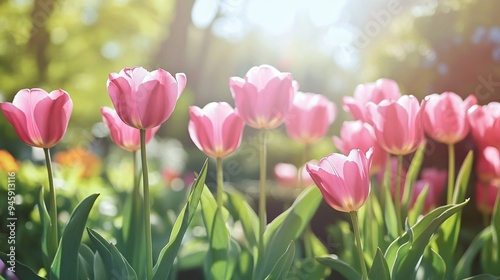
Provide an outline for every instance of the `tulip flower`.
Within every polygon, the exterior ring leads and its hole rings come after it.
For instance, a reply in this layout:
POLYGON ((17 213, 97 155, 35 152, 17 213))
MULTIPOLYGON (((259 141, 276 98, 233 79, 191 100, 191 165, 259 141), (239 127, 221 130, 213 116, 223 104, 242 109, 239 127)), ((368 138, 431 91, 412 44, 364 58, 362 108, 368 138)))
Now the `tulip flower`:
POLYGON ((499 187, 493 183, 489 183, 477 182, 475 186, 476 198, 476 205, 480 212, 486 215, 492 214, 497 199, 499 187))
POLYGON ((238 113, 249 126, 259 129, 272 129, 277 127, 283 123, 292 106, 294 92, 293 79, 291 73, 281 72, 272 66, 266 65, 262 65, 250 69, 244 78, 236 77, 231 77, 229 83, 230 89, 235 102, 235 106, 238 113))
POLYGON ((455 144, 465 138, 469 131, 469 123, 467 117, 467 110, 473 105, 477 103, 477 100, 475 96, 471 95, 465 100, 455 93, 451 92, 445 92, 441 94, 431 94, 425 98, 422 105, 423 111, 423 122, 425 132, 433 139, 439 142, 447 144, 455 144))
POLYGON ((372 126, 361 121, 345 121, 342 125, 340 133, 340 138, 336 136, 332 138, 335 145, 343 154, 347 154, 353 149, 359 149, 366 153, 369 149, 373 147, 373 158, 372 165, 370 170, 372 175, 385 168, 387 157, 387 152, 377 143, 372 126))
POLYGON ((294 97, 292 107, 285 122, 287 134, 293 139, 305 144, 312 144, 324 137, 329 127, 333 122, 337 113, 335 104, 322 95, 318 94, 297 92, 294 97))
POLYGON ((119 117, 129 126, 140 129, 149 129, 160 125, 168 119, 172 113, 178 99, 185 87, 186 83, 186 76, 182 73, 178 73, 175 78, 168 72, 160 68, 151 72, 141 67, 134 67, 132 68, 124 68, 118 73, 111 73, 108 78, 107 85, 108 92, 119 117))
POLYGON ((214 158, 223 158, 233 153, 238 148, 241 143, 244 123, 240 116, 236 114, 232 107, 226 102, 219 103, 213 102, 208 104, 202 109, 192 105, 189 110, 190 115, 189 130, 190 137, 197 147, 207 155, 214 158))
POLYGON ((20 139, 28 145, 48 149, 56 145, 62 138, 66 132, 73 106, 72 101, 67 92, 61 89, 53 91, 49 93, 42 89, 35 88, 33 89, 25 89, 21 90, 16 94, 12 103, 4 102, 0 104, 2 111, 15 130, 20 139))
POLYGON ((423 210, 424 214, 435 208, 440 204, 440 199, 442 194, 446 187, 446 183, 447 173, 446 171, 433 168, 424 168, 421 173, 421 179, 415 182, 413 189, 412 204, 411 202, 412 208, 415 203, 420 193, 422 192, 426 185, 428 185, 428 190, 427 195, 425 199, 423 210))
MULTIPOLYGON (((109 129, 111 138, 116 145, 123 149, 131 152, 136 151, 140 149, 140 133, 139 129, 131 127, 123 122, 118 115, 115 110, 108 107, 102 107, 101 112, 103 121, 109 129)), ((146 131, 146 143, 148 143, 153 137, 160 127, 161 126, 156 126, 146 131)))
POLYGON ((366 105, 370 102, 377 104, 384 100, 390 100, 392 99, 397 100, 401 95, 400 90, 396 82, 390 79, 382 78, 375 81, 377 82, 371 83, 361 84, 357 86, 354 92, 354 97, 347 96, 343 98, 343 108, 352 115, 355 120, 360 120, 365 122, 369 122, 369 116, 366 107, 366 105))
POLYGON ((372 150, 370 149, 366 154, 358 149, 352 149, 348 156, 334 153, 320 160, 319 164, 310 163, 306 164, 306 169, 317 186, 320 190, 327 203, 333 208, 339 211, 345 212, 349 212, 352 221, 358 252, 358 257, 362 272, 362 279, 368 279, 368 276, 363 254, 362 244, 357 215, 357 211, 366 201, 370 192, 370 173, 369 171, 372 159, 372 150))
POLYGON ((491 102, 488 104, 483 106, 475 105, 471 107, 468 111, 468 117, 471 128, 473 138, 479 147, 483 148, 487 146, 494 146, 500 148, 500 133, 498 133, 500 130, 500 102, 491 102))
POLYGON ((477 164, 477 171, 479 178, 482 182, 489 182, 493 180, 500 179, 500 152, 498 148, 489 146, 480 151, 478 155, 477 164))

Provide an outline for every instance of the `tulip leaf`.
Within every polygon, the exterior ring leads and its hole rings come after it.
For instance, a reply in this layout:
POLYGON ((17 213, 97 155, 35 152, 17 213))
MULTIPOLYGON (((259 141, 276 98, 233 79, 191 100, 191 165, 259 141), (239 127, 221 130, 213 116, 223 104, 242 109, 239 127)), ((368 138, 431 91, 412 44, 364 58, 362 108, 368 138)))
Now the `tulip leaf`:
MULTIPOLYGON (((497 195, 497 196, 493 212, 491 221, 492 235, 493 246, 492 248, 493 252, 493 256, 492 261, 498 263, 500 262, 499 258, 500 248, 500 195, 497 195)), ((500 274, 500 267, 496 265, 495 274, 500 274)))
POLYGON ((411 162, 407 172, 404 187, 402 202, 402 216, 405 218, 408 211, 413 193, 413 187, 416 180, 420 171, 423 159, 425 149, 425 145, 421 145, 416 152, 411 162))
POLYGON ((468 278, 464 278, 464 280, 499 280, 500 278, 499 276, 495 276, 490 274, 482 274, 474 276, 468 278))
POLYGON ((323 257, 316 257, 316 260, 320 263, 334 270, 343 275, 346 279, 350 280, 353 279, 357 280, 361 279, 361 275, 353 268, 347 263, 341 260, 335 255, 331 255, 323 257))
POLYGON ((86 245, 82 243, 80 246, 79 253, 79 275, 80 279, 93 279, 89 276, 93 274, 93 268, 94 254, 90 248, 86 245))
POLYGON ((425 279, 432 279, 441 280, 445 279, 446 271, 446 266, 445 262, 441 256, 431 248, 427 247, 425 251, 423 256, 422 261, 418 269, 418 278, 425 279))
MULTIPOLYGON (((438 216, 429 221, 423 217, 415 226, 410 229, 413 234, 413 242, 407 241, 398 248, 392 269, 392 274, 393 279, 404 279, 413 277, 415 275, 418 265, 431 238, 438 229, 442 223, 462 209, 468 202, 467 200, 460 204, 453 204, 438 216), (420 224, 426 224, 425 228, 422 229, 420 224)), ((403 236, 409 236, 409 234, 405 234, 403 236)), ((387 258, 387 251, 386 253, 386 260, 387 258)))
POLYGON ((254 261, 253 256, 247 248, 243 247, 241 247, 240 255, 238 256, 236 265, 235 270, 233 274, 233 278, 236 279, 252 279, 253 265, 254 261))
POLYGON ((199 174, 198 178, 194 181, 189 194, 188 199, 186 204, 175 221, 174 226, 170 235, 170 238, 168 243, 161 251, 157 262, 153 269, 154 271, 153 280, 156 280, 168 278, 172 270, 173 264, 178 252, 184 235, 196 211, 202 194, 207 172, 208 159, 205 162, 199 174))
POLYGON ((417 221, 419 216, 422 212, 424 208, 425 201, 429 191, 429 184, 427 183, 419 194, 412 209, 410 209, 408 216, 408 222, 410 225, 414 225, 417 221))
POLYGON ((297 240, 315 213, 322 200, 322 195, 318 188, 314 186, 306 189, 299 195, 291 207, 276 218, 268 225, 264 234, 264 246, 265 248, 264 259, 259 259, 255 272, 259 273, 257 278, 261 279, 270 273, 275 263, 285 251, 291 240, 297 240))
POLYGON ((276 263, 271 272, 265 279, 267 280, 271 280, 286 279, 291 266, 294 259, 295 253, 295 244, 293 240, 292 240, 288 246, 286 250, 276 263))
POLYGON ((108 242, 98 233, 92 229, 88 228, 87 230, 90 238, 99 253, 101 257, 106 274, 110 279, 118 277, 120 279, 128 279, 132 280, 138 278, 135 272, 126 259, 118 250, 114 245, 108 242))
MULTIPOLYGON (((435 243, 437 251, 443 258, 446 262, 446 266, 451 268, 455 266, 454 259, 457 244, 461 226, 461 210, 458 213, 444 222, 440 229, 439 234, 435 240, 435 243)), ((460 169, 455 186, 453 198, 454 203, 464 200, 466 189, 468 185, 473 162, 473 151, 469 152, 460 169)), ((450 269, 447 272, 447 278, 451 278, 454 270, 450 269)))
POLYGON ((245 235, 248 247, 252 251, 257 245, 257 232, 259 225, 259 221, 258 217, 252 208, 242 196, 241 194, 234 190, 230 190, 226 193, 228 194, 227 206, 233 218, 240 221, 245 235))
POLYGON ((44 198, 44 191, 43 186, 40 189, 38 199, 38 208, 42 229, 41 233, 42 237, 41 248, 42 246, 42 260, 45 268, 49 269, 52 263, 54 256, 56 252, 52 252, 50 248, 57 248, 51 242, 51 221, 50 216, 47 209, 44 198))
POLYGON ((463 279, 470 275, 473 262, 475 258, 478 253, 492 237, 492 231, 491 227, 487 227, 476 236, 471 243, 465 252, 462 256, 455 268, 454 275, 453 279, 463 279))
POLYGON ((98 251, 94 254, 93 270, 94 268, 94 280, 105 280, 109 279, 107 276, 107 271, 105 268, 103 260, 98 251))
POLYGON ((390 272, 386 261, 380 248, 377 248, 376 255, 371 268, 369 272, 368 279, 379 280, 389 280, 391 279, 390 274, 390 272))
MULTIPOLYGON (((47 280, 44 278, 39 276, 30 268, 24 264, 16 260, 15 261, 15 275, 19 278, 17 279, 28 280, 47 280)), ((11 266, 12 265, 8 262, 10 261, 10 257, 6 254, 2 252, 0 252, 0 258, 7 267, 11 266)))
POLYGON ((79 203, 71 215, 70 219, 64 230, 59 246, 51 266, 50 275, 50 279, 77 279, 77 270, 79 249, 86 222, 90 211, 99 194, 92 194, 79 203))
POLYGON ((396 212, 390 190, 391 178, 391 169, 392 171, 390 156, 387 161, 387 164, 384 172, 383 181, 381 186, 384 190, 381 195, 385 194, 384 201, 384 219, 388 235, 389 235, 391 239, 396 238, 399 234, 396 212))

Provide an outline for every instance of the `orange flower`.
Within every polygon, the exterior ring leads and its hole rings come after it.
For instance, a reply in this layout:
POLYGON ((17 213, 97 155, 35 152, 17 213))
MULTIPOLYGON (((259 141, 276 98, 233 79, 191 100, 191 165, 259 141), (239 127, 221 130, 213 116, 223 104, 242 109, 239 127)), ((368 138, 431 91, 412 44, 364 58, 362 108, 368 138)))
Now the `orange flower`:
POLYGON ((19 169, 19 165, 15 159, 8 151, 4 150, 0 150, 0 171, 2 170, 8 172, 16 171, 19 169))
POLYGON ((62 166, 67 167, 76 167, 81 168, 80 178, 87 178, 91 177, 99 172, 101 164, 100 158, 96 155, 87 150, 79 147, 68 150, 56 153, 54 157, 54 161, 62 166))

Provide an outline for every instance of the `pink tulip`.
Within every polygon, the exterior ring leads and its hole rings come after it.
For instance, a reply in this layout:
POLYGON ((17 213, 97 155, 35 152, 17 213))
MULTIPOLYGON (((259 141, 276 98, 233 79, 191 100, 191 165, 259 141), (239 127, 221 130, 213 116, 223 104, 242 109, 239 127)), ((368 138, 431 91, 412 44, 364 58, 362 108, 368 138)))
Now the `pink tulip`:
POLYGON ((489 146, 480 151, 478 155, 477 164, 477 172, 480 180, 484 182, 488 182, 495 179, 500 179, 500 152, 498 148, 489 146))
POLYGON ((301 182, 300 186, 298 183, 298 171, 296 166, 292 164, 286 163, 278 163, 274 169, 274 175, 276 180, 279 185, 284 187, 291 188, 299 186, 300 187, 306 187, 314 183, 313 182, 309 174, 304 167, 300 168, 301 182))
POLYGON ((35 88, 33 89, 24 89, 19 91, 14 98, 13 103, 5 102, 0 104, 2 110, 7 119, 11 124, 22 141, 31 146, 43 148, 50 148, 56 145, 62 138, 66 132, 73 106, 72 101, 68 93, 61 89, 53 91, 49 93, 42 89, 35 88))
POLYGON ((346 212, 351 212, 356 211, 365 203, 370 191, 370 184, 369 171, 372 159, 372 151, 370 150, 366 154, 358 149, 353 149, 348 156, 335 153, 329 155, 321 160, 318 165, 307 163, 306 168, 315 183, 321 191, 326 202, 333 208, 339 211, 346 212))
MULTIPOLYGON (((125 150, 130 151, 136 151, 140 149, 140 134, 139 129, 134 128, 129 126, 122 121, 115 110, 108 107, 102 107, 101 110, 103 121, 109 129, 111 138, 116 145, 125 150)), ((160 127, 161 126, 157 126, 150 129, 146 130, 146 143, 148 143, 153 137, 160 127)))
POLYGON ((215 158, 223 158, 234 152, 239 146, 241 142, 244 123, 240 116, 236 114, 235 110, 226 102, 219 103, 213 102, 208 104, 202 109, 195 106, 190 107, 190 112, 189 133, 192 140, 199 149, 209 156, 215 158))
POLYGON ((319 140, 324 137, 329 127, 333 122, 337 113, 335 104, 322 95, 311 93, 305 93, 297 92, 294 97, 293 101, 293 105, 285 122, 287 134, 293 139, 306 144, 311 144, 319 140))
POLYGON ((413 187, 413 192, 412 201, 411 205, 413 206, 417 199, 419 194, 421 193, 426 185, 428 185, 428 190, 427 195, 425 199, 423 210, 423 214, 427 213, 438 206, 440 204, 440 200, 443 193, 446 188, 447 176, 447 171, 441 170, 434 168, 424 168, 421 173, 421 179, 417 181, 413 187))
POLYGON ((468 117, 471 128, 473 138, 480 148, 483 148, 487 146, 494 146, 500 148, 500 103, 496 102, 491 102, 488 104, 483 106, 475 105, 471 107, 468 111, 468 117))
POLYGON ((487 214, 492 214, 497 199, 498 193, 498 186, 493 183, 489 183, 477 182, 475 186, 476 196, 476 205, 480 212, 487 214))
POLYGON ((235 102, 235 106, 238 113, 249 126, 259 129, 270 129, 275 128, 282 124, 292 106, 293 96, 295 92, 292 75, 289 73, 279 71, 273 67, 268 65, 262 65, 257 67, 253 67, 249 70, 244 78, 236 77, 231 77, 229 83, 230 89, 235 102))
POLYGON ((119 116, 123 122, 132 127, 140 129, 149 129, 160 125, 168 119, 174 110, 177 100, 184 89, 186 84, 186 76, 182 73, 178 73, 175 78, 168 72, 160 68, 160 69, 150 72, 141 67, 134 67, 132 68, 124 68, 118 73, 110 73, 107 83, 107 87, 109 95, 119 116))
POLYGON ((467 135, 469 131, 469 123, 467 117, 467 110, 473 105, 477 103, 477 100, 475 96, 471 95, 465 100, 455 93, 451 92, 445 92, 441 94, 431 94, 425 98, 422 105, 423 115, 423 120, 425 132, 433 139, 439 142, 447 144, 454 144, 464 139, 467 135))
POLYGON ((345 121, 342 125, 340 133, 340 138, 335 136, 333 137, 333 141, 336 146, 343 154, 347 154, 353 149, 359 149, 366 153, 371 148, 373 148, 373 162, 370 170, 373 175, 385 167, 387 159, 387 152, 383 149, 380 146, 376 141, 373 129, 370 125, 361 121, 345 121))
POLYGON ((390 79, 381 78, 374 83, 359 84, 354 91, 354 97, 347 96, 343 98, 343 104, 344 110, 351 113, 351 114, 355 120, 360 120, 366 122, 370 121, 366 106, 370 101, 378 105, 383 100, 389 99, 389 100, 393 99, 397 100, 401 95, 400 90, 396 82, 390 79))
POLYGON ((376 138, 381 147, 389 153, 396 155, 406 155, 414 152, 425 139, 422 125, 420 105, 416 97, 409 95, 405 95, 396 100, 385 100, 378 104, 372 103, 368 104, 369 111, 376 138))

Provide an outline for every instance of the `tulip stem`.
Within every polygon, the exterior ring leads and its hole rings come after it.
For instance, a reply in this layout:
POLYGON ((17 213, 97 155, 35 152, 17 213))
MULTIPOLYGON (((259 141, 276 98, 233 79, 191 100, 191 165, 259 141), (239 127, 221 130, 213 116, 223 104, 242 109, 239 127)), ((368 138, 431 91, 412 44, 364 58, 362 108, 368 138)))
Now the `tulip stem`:
POLYGON ((259 201, 259 238, 258 249, 259 261, 263 261, 264 251, 264 234, 267 222, 266 215, 266 159, 267 155, 266 144, 266 131, 262 130, 260 133, 260 178, 259 201))
POLYGON ((455 166, 455 155, 454 144, 448 144, 448 181, 447 200, 447 204, 449 204, 453 203, 453 194, 454 186, 455 166))
POLYGON ((402 154, 397 156, 396 187, 395 192, 395 196, 394 201, 395 199, 395 205, 396 215, 397 221, 398 231, 401 231, 403 228, 402 223, 401 210, 401 182, 402 168, 403 158, 402 154))
POLYGON ((146 271, 147 279, 151 280, 153 276, 153 267, 152 244, 151 230, 150 211, 150 199, 149 188, 148 171, 146 151, 146 130, 140 129, 141 155, 143 178, 144 211, 145 231, 146 255, 146 271))
POLYGON ((220 157, 216 158, 217 180, 217 202, 219 211, 221 211, 223 206, 223 169, 222 158, 218 158, 220 157))
POLYGON ((51 160, 50 152, 48 148, 43 148, 45 156, 47 170, 48 174, 49 186, 49 199, 50 211, 49 209, 50 217, 50 241, 48 245, 49 251, 49 258, 51 262, 54 257, 58 247, 58 228, 56 194, 54 186, 53 178, 53 174, 51 160))
POLYGON ((354 233, 356 241, 356 245, 358 252, 359 263, 361 268, 362 274, 362 279, 364 280, 368 279, 368 276, 366 266, 364 259, 362 246, 361 239, 358 222, 357 213, 356 211, 349 212, 352 221, 354 233))

